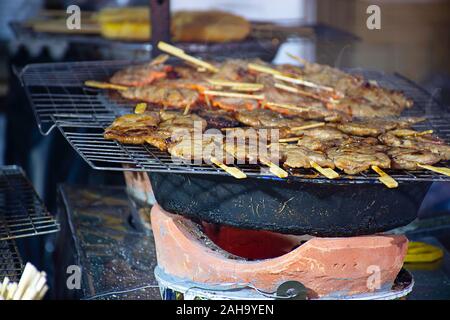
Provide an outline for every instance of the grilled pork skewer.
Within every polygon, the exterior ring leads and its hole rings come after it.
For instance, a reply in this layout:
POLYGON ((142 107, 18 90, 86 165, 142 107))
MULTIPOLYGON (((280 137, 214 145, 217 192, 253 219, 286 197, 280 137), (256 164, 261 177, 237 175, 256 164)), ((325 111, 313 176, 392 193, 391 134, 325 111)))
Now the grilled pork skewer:
POLYGON ((326 154, 319 151, 315 151, 296 145, 289 144, 285 144, 273 145, 272 143, 271 148, 278 147, 281 155, 281 159, 285 167, 296 168, 314 168, 329 179, 334 179, 340 176, 333 170, 335 166, 331 160, 327 158, 326 154))
POLYGON ((269 110, 258 109, 253 111, 244 110, 237 112, 235 115, 236 120, 246 125, 257 128, 278 128, 280 131, 280 138, 287 138, 292 136, 301 134, 302 130, 305 130, 311 128, 323 126, 323 122, 311 121, 306 121, 299 117, 288 118, 269 110))
POLYGON ((246 174, 236 167, 232 167, 225 164, 226 160, 226 156, 223 150, 223 143, 221 137, 218 140, 217 136, 210 136, 204 135, 198 139, 191 135, 183 137, 180 141, 169 143, 168 152, 174 157, 190 161, 207 162, 211 162, 225 171, 237 179, 242 179, 247 177, 246 174))
POLYGON ((415 124, 420 122, 425 121, 425 118, 417 117, 404 117, 402 118, 389 120, 383 119, 359 120, 355 120, 348 122, 340 123, 336 124, 336 128, 345 133, 350 135, 361 136, 369 136, 376 137, 388 131, 399 128, 408 128, 415 124))
POLYGON ((224 145, 225 151, 230 154, 234 156, 238 161, 245 162, 255 163, 258 161, 262 164, 268 166, 271 173, 281 178, 285 178, 289 175, 286 171, 281 168, 271 160, 271 155, 267 154, 267 145, 258 143, 250 140, 241 139, 241 140, 230 142, 228 139, 224 145), (265 150, 261 150, 262 147, 265 150))
POLYGON ((105 130, 104 137, 108 140, 115 140, 127 144, 141 144, 148 143, 163 151, 166 151, 170 142, 180 139, 185 135, 192 134, 196 127, 202 132, 206 129, 206 121, 200 117, 192 114, 188 115, 180 115, 180 113, 162 111, 161 113, 151 112, 147 112, 143 114, 130 114, 119 117, 105 130))
POLYGON ((377 138, 384 144, 393 147, 397 147, 414 149, 419 150, 427 150, 438 155, 443 160, 450 160, 450 146, 446 145, 443 141, 429 134, 424 135, 419 132, 413 130, 407 129, 397 129, 384 133, 377 138))
POLYGON ((153 113, 139 114, 128 114, 117 118, 105 131, 104 138, 108 140, 115 140, 125 144, 143 144, 154 134, 157 129, 157 127, 161 120, 158 112, 151 112, 153 113))
POLYGON ((169 72, 173 69, 173 67, 162 63, 156 63, 153 61, 145 64, 131 66, 117 72, 111 77, 109 81, 113 84, 117 85, 121 85, 131 87, 135 87, 147 85, 153 83, 155 80, 165 78, 169 72))
POLYGON ((406 148, 393 147, 388 149, 387 153, 390 157, 392 161, 392 168, 396 169, 413 170, 419 170, 421 165, 432 165, 442 160, 438 155, 429 151, 406 148))

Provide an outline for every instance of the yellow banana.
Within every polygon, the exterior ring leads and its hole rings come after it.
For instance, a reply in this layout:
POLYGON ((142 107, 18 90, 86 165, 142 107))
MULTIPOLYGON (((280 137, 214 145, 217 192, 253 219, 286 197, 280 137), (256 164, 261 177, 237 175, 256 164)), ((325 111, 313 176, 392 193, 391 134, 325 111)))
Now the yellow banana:
POLYGON ((404 261, 405 263, 422 262, 433 262, 443 257, 443 251, 439 248, 435 246, 421 242, 409 242, 407 254, 404 261))

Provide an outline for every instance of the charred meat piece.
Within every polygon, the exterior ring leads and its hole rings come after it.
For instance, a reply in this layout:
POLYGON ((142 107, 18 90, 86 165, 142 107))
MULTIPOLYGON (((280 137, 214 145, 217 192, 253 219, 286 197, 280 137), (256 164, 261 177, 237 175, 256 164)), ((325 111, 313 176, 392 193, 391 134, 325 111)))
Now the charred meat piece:
POLYGON ((274 141, 278 141, 278 139, 286 138, 291 136, 291 132, 285 128, 266 128, 244 127, 237 127, 235 128, 231 128, 224 130, 227 139, 244 139, 254 141, 261 141, 267 142, 274 141))
POLYGON ((400 92, 376 86, 366 82, 365 84, 357 87, 353 87, 346 90, 346 95, 364 98, 366 100, 373 104, 382 105, 393 109, 400 113, 403 109, 408 108, 412 106, 412 101, 408 99, 400 92))
POLYGON ((192 135, 187 135, 177 141, 169 143, 167 151, 174 157, 190 161, 200 162, 204 161, 208 163, 212 156, 213 156, 222 161, 224 159, 223 142, 222 136, 218 135, 204 135, 199 137, 195 137, 192 135))
POLYGON ((363 136, 369 136, 376 137, 381 134, 387 131, 392 130, 396 128, 405 128, 409 127, 414 124, 425 120, 424 118, 414 117, 406 117, 404 118, 400 118, 396 120, 385 120, 381 119, 363 120, 356 120, 349 122, 339 124, 338 123, 336 127, 343 132, 350 135, 363 136))
POLYGON ((246 111, 242 110, 236 113, 236 119, 240 122, 246 125, 254 127, 265 127, 270 128, 277 127, 279 128, 286 127, 288 128, 301 126, 305 124, 304 120, 300 118, 292 118, 284 117, 279 114, 269 110, 259 109, 250 111, 246 111))
POLYGON ((200 134, 206 129, 206 121, 195 114, 184 115, 180 114, 181 113, 161 111, 161 118, 164 119, 159 125, 157 129, 153 134, 149 136, 146 142, 156 147, 162 151, 166 151, 170 144, 177 141, 181 141, 184 137, 191 136, 196 129, 200 134))
POLYGON ((383 151, 383 146, 360 144, 353 144, 332 148, 327 151, 327 155, 334 163, 336 167, 348 174, 356 174, 368 170, 373 165, 379 166, 381 168, 390 168, 391 164, 391 160, 383 151))
POLYGON ((196 130, 201 133, 206 129, 207 124, 205 120, 197 115, 193 114, 184 115, 182 114, 177 114, 174 112, 169 113, 165 111, 161 111, 161 118, 165 120, 160 123, 157 130, 165 130, 169 131, 174 134, 179 132, 181 133, 185 132, 192 133, 196 130))
POLYGON ((160 121, 159 113, 154 112, 153 113, 137 114, 130 114, 124 115, 116 119, 105 131, 104 138, 108 140, 115 140, 127 144, 141 144, 145 143, 146 139, 154 134, 160 121))
POLYGON ((230 97, 209 97, 210 100, 213 106, 221 109, 229 111, 252 110, 258 109, 259 105, 258 101, 251 99, 246 99, 230 97))
POLYGON ((333 87, 338 91, 343 93, 349 97, 359 97, 372 104, 386 107, 394 109, 397 113, 401 112, 404 108, 410 108, 413 104, 412 100, 408 99, 400 92, 380 87, 372 84, 366 81, 360 76, 348 74, 338 69, 323 65, 306 62, 302 71, 302 75, 305 80, 322 85, 333 87))
POLYGON ((325 125, 325 126, 298 131, 297 133, 303 134, 303 135, 323 141, 343 141, 347 139, 348 139, 348 135, 333 127, 329 125, 325 125))
POLYGON ((216 109, 205 109, 205 107, 199 110, 197 114, 201 117, 207 121, 208 128, 214 128, 218 129, 225 128, 231 128, 239 126, 240 123, 233 117, 231 113, 224 110, 216 109))
POLYGON ((397 129, 388 132, 379 136, 378 138, 383 144, 394 147, 408 148, 412 149, 421 150, 427 150, 431 152, 436 154, 444 160, 450 160, 450 146, 446 145, 444 141, 440 139, 429 134, 425 135, 421 135, 421 133, 413 130, 407 129, 397 129))
POLYGON ((130 88, 120 92, 123 97, 129 99, 142 101, 167 107, 185 108, 185 107, 193 105, 199 100, 199 94, 194 90, 183 88, 174 88, 161 85, 153 85, 149 86, 130 88))
POLYGON ((267 148, 259 148, 259 144, 248 140, 237 140, 232 142, 227 140, 224 145, 224 149, 227 153, 231 155, 236 159, 238 163, 245 163, 256 164, 262 155, 263 157, 267 152, 267 148))
POLYGON ((344 113, 355 118, 382 118, 398 116, 401 112, 399 110, 391 108, 390 107, 372 103, 360 97, 354 97, 346 96, 337 103, 335 104, 330 104, 329 107, 336 111, 344 113))
POLYGON ((281 158, 281 159, 285 167, 296 168, 311 168, 311 162, 315 162, 322 167, 333 168, 335 167, 333 162, 328 158, 326 154, 320 151, 314 151, 298 145, 286 144, 280 144, 276 145, 272 145, 271 149, 274 153, 278 146, 281 158))
POLYGON ((165 78, 167 73, 173 70, 171 66, 159 64, 155 65, 150 62, 146 64, 131 66, 115 73, 110 79, 111 83, 125 86, 136 87, 148 85, 158 79, 165 78))
POLYGON ((206 127, 206 121, 198 116, 193 114, 187 115, 183 115, 180 113, 164 111, 159 114, 155 112, 147 112, 143 114, 131 114, 122 116, 118 118, 105 130, 104 137, 108 140, 115 140, 127 144, 141 144, 148 143, 163 151, 167 150, 169 141, 176 141, 184 136, 192 134, 197 129, 200 133, 204 131, 206 127))
POLYGON ((339 146, 351 145, 355 144, 374 145, 378 145, 379 141, 375 138, 371 137, 362 137, 342 135, 338 134, 334 135, 336 132, 331 130, 327 127, 325 127, 324 132, 320 132, 319 128, 312 132, 305 135, 298 140, 297 144, 308 149, 316 151, 322 151, 324 152, 328 149, 339 146))
POLYGON ((264 94, 266 102, 270 102, 266 106, 272 110, 283 114, 290 115, 301 115, 306 118, 322 118, 332 113, 332 112, 326 109, 323 102, 317 100, 309 97, 302 96, 298 94, 283 91, 274 87, 270 87, 266 86, 262 92, 264 94), (298 109, 290 108, 284 108, 280 106, 276 106, 286 104, 289 105, 298 106, 298 109))
POLYGON ((222 63, 217 67, 219 68, 218 72, 213 75, 212 79, 222 80, 242 82, 254 82, 256 76, 248 72, 248 63, 251 62, 257 63, 261 63, 260 59, 256 59, 252 61, 250 60, 232 59, 228 59, 222 63))
POLYGON ((432 165, 440 161, 441 159, 438 155, 429 151, 405 148, 392 147, 386 153, 391 157, 392 163, 392 168, 396 169, 415 170, 421 169, 416 165, 419 164, 432 165))

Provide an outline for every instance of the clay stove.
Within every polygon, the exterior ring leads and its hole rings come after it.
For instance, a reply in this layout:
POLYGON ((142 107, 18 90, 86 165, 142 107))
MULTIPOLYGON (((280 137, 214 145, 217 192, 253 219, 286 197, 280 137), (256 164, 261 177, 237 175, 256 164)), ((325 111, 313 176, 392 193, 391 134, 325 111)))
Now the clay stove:
POLYGON ((150 213, 157 254, 158 265, 155 270, 155 275, 159 283, 162 297, 166 299, 190 299, 197 298, 220 299, 269 299, 280 298, 333 299, 394 299, 404 296, 412 290, 413 280, 402 267, 407 248, 408 239, 402 235, 387 235, 381 234, 366 236, 335 238, 301 237, 265 231, 245 230, 205 223, 197 224, 182 216, 172 214, 155 205, 150 213))

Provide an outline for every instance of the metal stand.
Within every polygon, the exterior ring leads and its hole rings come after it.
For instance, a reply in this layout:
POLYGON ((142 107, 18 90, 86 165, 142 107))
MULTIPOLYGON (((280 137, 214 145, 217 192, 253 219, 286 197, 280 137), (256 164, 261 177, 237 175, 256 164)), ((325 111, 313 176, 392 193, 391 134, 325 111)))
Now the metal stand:
POLYGON ((170 0, 150 0, 151 22, 151 41, 152 49, 151 53, 152 57, 156 57, 161 53, 157 46, 158 42, 161 41, 170 42, 170 0))

